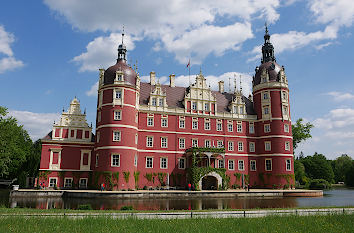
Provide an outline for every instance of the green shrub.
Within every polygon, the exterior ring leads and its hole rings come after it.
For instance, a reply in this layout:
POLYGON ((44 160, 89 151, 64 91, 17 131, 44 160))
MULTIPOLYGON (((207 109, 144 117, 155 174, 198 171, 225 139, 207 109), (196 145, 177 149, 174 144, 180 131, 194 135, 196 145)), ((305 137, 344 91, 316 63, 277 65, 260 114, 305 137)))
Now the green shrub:
POLYGON ((133 207, 131 206, 123 206, 119 209, 124 211, 129 210, 133 210, 133 207))
POLYGON ((82 204, 84 205, 79 205, 78 208, 78 210, 92 210, 93 209, 91 205, 89 204, 82 204))
POLYGON ((330 183, 327 180, 323 179, 314 179, 310 181, 309 188, 312 189, 330 189, 331 187, 330 183))

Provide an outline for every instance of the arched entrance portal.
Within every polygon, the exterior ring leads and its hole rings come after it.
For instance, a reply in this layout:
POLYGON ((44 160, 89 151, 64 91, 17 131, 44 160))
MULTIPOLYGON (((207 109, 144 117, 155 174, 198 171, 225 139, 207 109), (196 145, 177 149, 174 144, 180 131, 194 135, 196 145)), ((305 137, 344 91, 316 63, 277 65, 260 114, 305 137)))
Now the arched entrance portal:
POLYGON ((217 190, 217 179, 213 176, 206 176, 202 178, 202 190, 217 190))
POLYGON ((222 178, 218 173, 214 172, 210 172, 202 177, 199 181, 199 188, 202 190, 214 190, 218 189, 219 186, 222 186, 222 178))

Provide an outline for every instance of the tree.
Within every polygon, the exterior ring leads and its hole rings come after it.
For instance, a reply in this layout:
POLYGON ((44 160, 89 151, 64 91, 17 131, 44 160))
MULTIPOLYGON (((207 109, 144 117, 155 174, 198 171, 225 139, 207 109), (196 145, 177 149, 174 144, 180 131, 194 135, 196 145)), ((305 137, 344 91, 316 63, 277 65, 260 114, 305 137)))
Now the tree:
POLYGON ((329 161, 327 160, 325 156, 316 152, 313 156, 308 156, 300 160, 303 164, 305 168, 305 171, 309 178, 314 179, 324 179, 328 181, 329 183, 333 183, 334 179, 334 174, 332 168, 329 161))
POLYGON ((293 148, 296 149, 299 143, 308 139, 312 137, 310 133, 311 130, 314 126, 310 123, 309 122, 305 124, 304 125, 303 120, 304 119, 300 118, 296 121, 296 123, 292 125, 293 143, 293 148))
POLYGON ((294 169, 295 177, 296 181, 297 181, 302 185, 307 184, 309 180, 307 176, 306 177, 305 167, 302 162, 298 159, 294 160, 294 169))
POLYGON ((7 117, 8 112, 5 107, 0 106, 0 177, 10 179, 18 177, 18 176, 22 169, 23 165, 27 159, 27 157, 33 153, 33 143, 26 130, 23 129, 23 126, 19 126, 17 120, 12 117, 7 117))
POLYGON ((352 158, 345 154, 343 154, 335 160, 332 161, 332 166, 334 173, 335 176, 334 177, 335 183, 342 182, 346 181, 345 180, 345 176, 347 172, 350 168, 352 163, 352 158))
POLYGON ((352 161, 350 166, 346 172, 345 175, 345 184, 348 186, 354 187, 354 161, 352 161))

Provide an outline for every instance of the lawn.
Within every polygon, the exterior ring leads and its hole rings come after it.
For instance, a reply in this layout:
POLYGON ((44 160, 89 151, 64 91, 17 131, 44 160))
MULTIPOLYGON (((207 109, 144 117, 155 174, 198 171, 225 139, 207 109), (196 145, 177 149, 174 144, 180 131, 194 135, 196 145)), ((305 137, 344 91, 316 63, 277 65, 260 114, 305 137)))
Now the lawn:
POLYGON ((167 220, 159 219, 144 220, 130 219, 113 219, 109 217, 85 217, 81 219, 73 219, 65 217, 6 217, 0 218, 0 232, 204 232, 288 232, 350 232, 354 232, 354 214, 348 215, 307 216, 287 216, 285 217, 275 216, 260 218, 238 218, 218 219, 214 218, 200 219, 167 220))

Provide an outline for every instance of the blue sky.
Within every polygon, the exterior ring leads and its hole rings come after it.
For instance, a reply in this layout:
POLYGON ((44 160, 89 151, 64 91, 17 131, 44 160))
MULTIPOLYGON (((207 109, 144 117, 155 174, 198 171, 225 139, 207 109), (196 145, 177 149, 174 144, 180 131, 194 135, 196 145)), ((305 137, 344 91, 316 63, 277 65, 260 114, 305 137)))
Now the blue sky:
POLYGON ((354 2, 346 0, 292 0, 288 1, 274 0, 209 0, 197 1, 175 0, 130 1, 104 0, 51 0, 37 1, 14 0, 1 2, 0 12, 0 105, 6 106, 9 110, 29 132, 34 140, 44 136, 50 131, 53 120, 58 120, 61 110, 68 107, 70 101, 75 95, 79 98, 82 108, 87 110, 88 123, 95 121, 96 85, 98 78, 98 68, 107 68, 115 63, 117 53, 116 49, 121 40, 122 25, 125 25, 125 42, 128 48, 128 61, 133 64, 137 62, 140 76, 146 81, 150 71, 155 71, 162 83, 167 82, 167 76, 173 73, 177 78, 176 82, 179 86, 188 84, 188 71, 185 66, 191 58, 191 74, 197 74, 201 68, 212 88, 216 90, 218 80, 225 80, 226 91, 229 87, 229 79, 237 75, 237 84, 241 73, 243 90, 247 95, 251 90, 251 77, 256 66, 260 64, 260 46, 263 42, 264 22, 268 22, 277 60, 280 65, 284 65, 291 93, 291 112, 293 121, 301 117, 314 124, 313 138, 300 145, 295 154, 303 151, 305 155, 312 154, 316 151, 324 154, 329 158, 334 158, 345 152, 354 157, 354 75, 353 71, 354 51, 353 40, 354 2))

